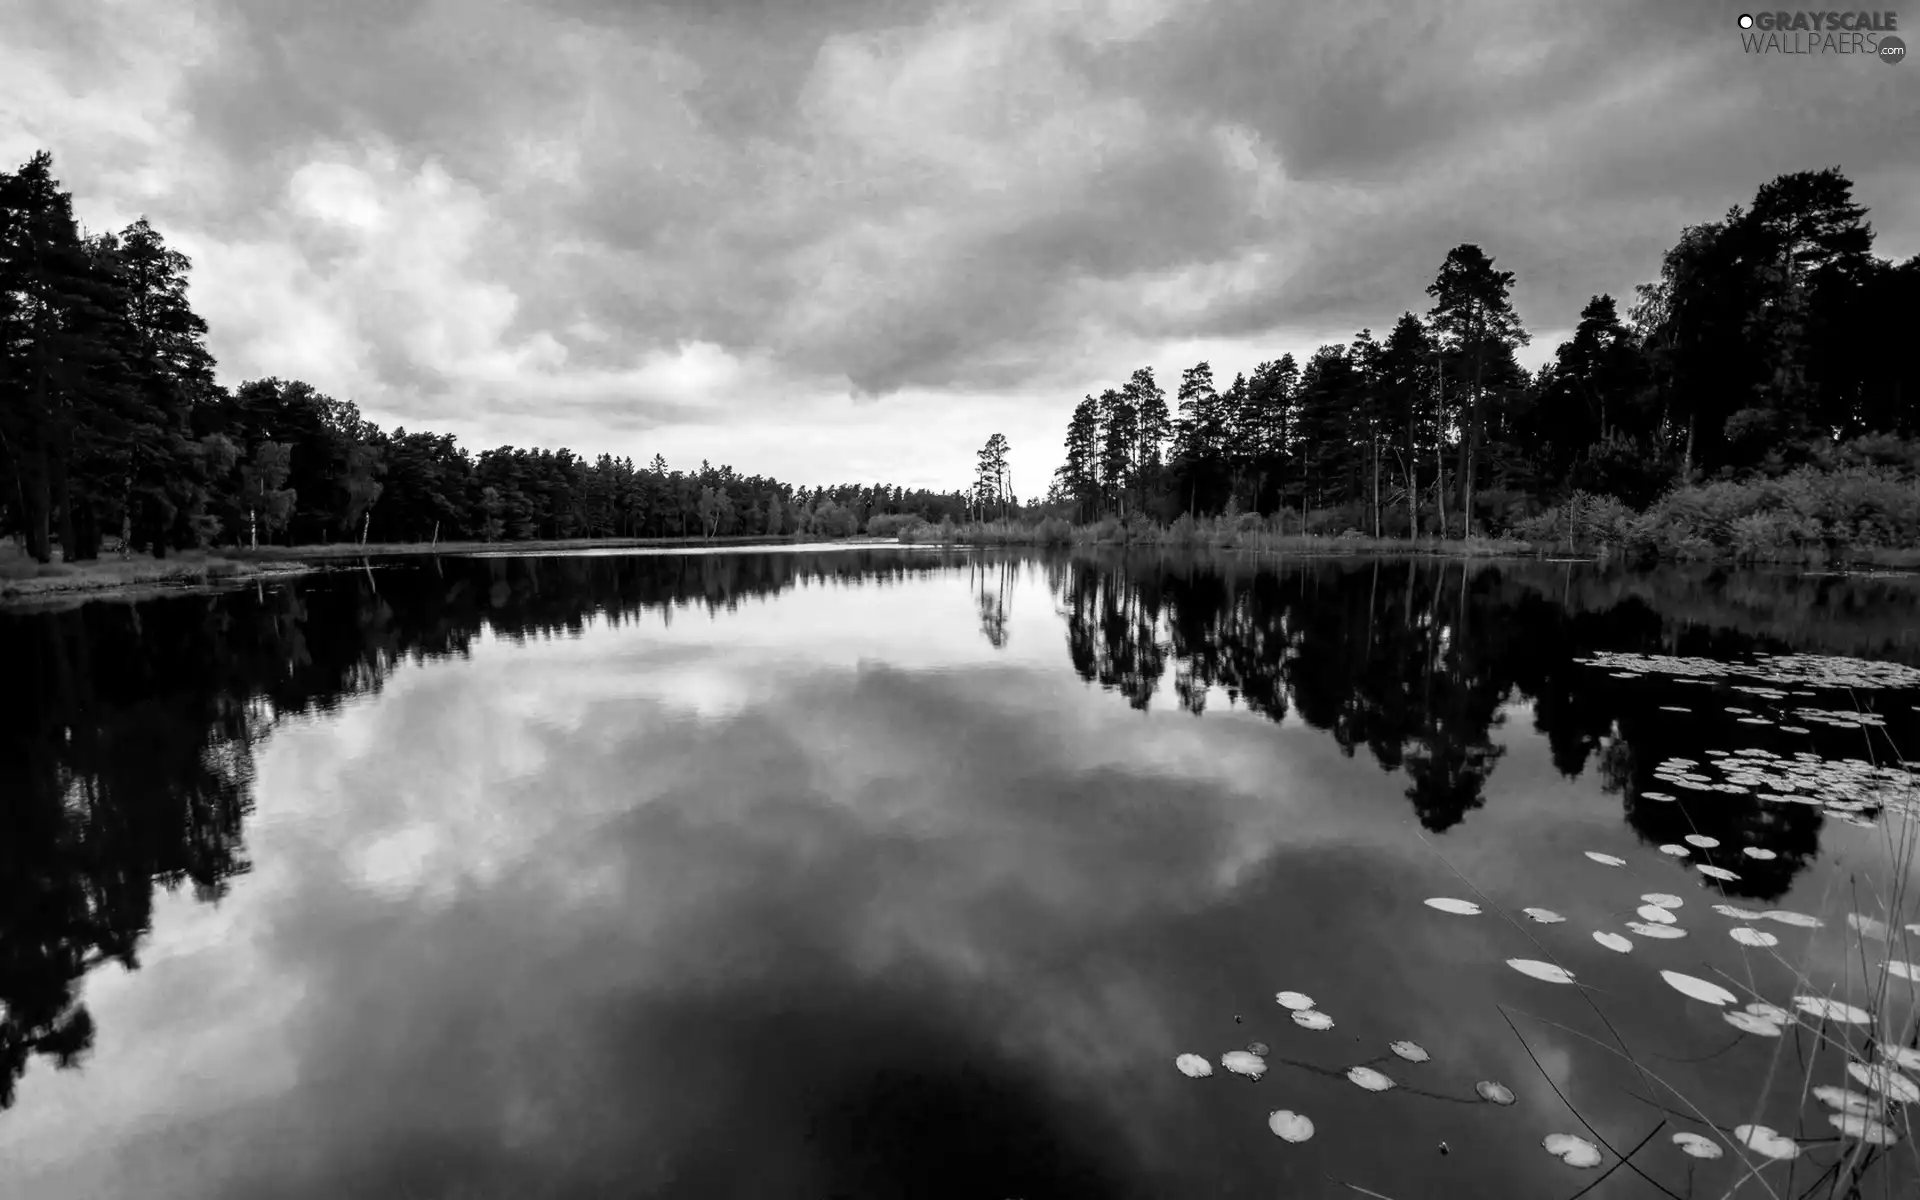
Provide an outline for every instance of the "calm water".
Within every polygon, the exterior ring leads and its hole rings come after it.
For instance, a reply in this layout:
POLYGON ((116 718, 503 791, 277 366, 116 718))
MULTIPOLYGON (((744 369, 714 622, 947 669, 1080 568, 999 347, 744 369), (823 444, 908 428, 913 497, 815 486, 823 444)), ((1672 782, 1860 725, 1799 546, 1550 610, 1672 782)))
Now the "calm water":
MULTIPOLYGON (((1802 1084, 1847 1085, 1842 1057, 1807 1030, 1747 1036, 1659 975, 1676 970, 1784 1005, 1810 985, 1855 998, 1888 945, 1845 939, 1844 917, 1901 884, 1892 844, 1919 822, 1845 797, 1849 771, 1920 743, 1910 667, 1920 662, 1915 582, 1687 572, 1628 577, 1562 564, 1002 558, 883 548, 845 552, 412 560, 333 572, 281 587, 0 617, 0 1195, 26 1197, 1016 1197, 1353 1196, 1571 1196, 1653 1134, 1593 1195, 1722 1196, 1743 1169, 1682 1155, 1671 1132, 1760 1121, 1808 1143, 1741 1193, 1799 1195, 1846 1149, 1802 1084), (1762 799, 1757 749, 1802 766, 1802 791, 1840 806, 1762 799), (1575 1170, 1541 1148, 1550 1133, 1596 1136, 1607 1142, 1599 1169, 1575 1170), (1678 940, 1629 933, 1642 893, 1672 893, 1678 940), (1773 675, 1771 683, 1697 664, 1624 670, 1604 652, 1703 657, 1773 675), (1715 914, 1713 903, 1820 915, 1824 930, 1715 914), (1258 1082, 1229 1074, 1220 1057, 1258 1040, 1270 1047, 1258 1082), (1508 958, 1557 961, 1591 991, 1522 976, 1508 958), (1309 1116, 1313 1139, 1292 1145, 1268 1130, 1273 1109, 1309 1116), (1303 1029, 1275 999, 1300 990, 1334 1027, 1303 1029), (1347 1080, 1368 1064, 1400 1085, 1376 1095, 1347 1080), (1685 1103, 1617 1055, 1602 1012, 1641 1064, 1685 1103), (1482 916, 1446 915, 1428 897, 1476 900, 1482 916), (1744 923, 1779 939, 1750 949, 1728 935, 1744 923), (1510 1087, 1512 1107, 1480 1101, 1479 1081, 1510 1087), (1860 665, 1753 658, 1799 653, 1845 656, 1860 665), (1210 1060, 1208 1079, 1175 1070, 1179 1053, 1210 1060), (1388 1052, 1402 1038, 1431 1053, 1418 1064, 1388 1052), (1595 930, 1626 934, 1628 954, 1596 945, 1595 930)), ((1915 1179, 1910 1142, 1871 1168, 1869 1195, 1898 1194, 1915 1179)), ((1911 987, 1882 1008, 1910 1031, 1911 987)))

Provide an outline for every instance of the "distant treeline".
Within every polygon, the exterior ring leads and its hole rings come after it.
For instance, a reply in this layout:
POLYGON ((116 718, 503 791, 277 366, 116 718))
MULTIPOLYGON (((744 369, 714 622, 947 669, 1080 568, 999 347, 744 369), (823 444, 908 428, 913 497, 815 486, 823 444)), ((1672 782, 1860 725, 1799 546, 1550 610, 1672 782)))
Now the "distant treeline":
POLYGON ((904 514, 936 522, 966 512, 967 496, 874 483, 808 488, 703 462, 697 471, 671 470, 659 455, 641 466, 629 458, 507 446, 471 454, 449 435, 372 425, 355 407, 302 382, 260 378, 230 390, 215 382, 205 323, 187 301, 189 261, 143 218, 116 234, 84 235, 44 152, 13 173, 0 172, 0 534, 20 536, 31 555, 45 563, 57 544, 68 561, 96 557, 107 536, 163 556, 169 548, 260 542, 516 540, 594 536, 851 535, 877 514, 904 514))
MULTIPOLYGON (((1184 371, 1172 404, 1148 368, 1075 407, 1047 511, 1080 523, 1141 516, 1167 524, 1180 515, 1314 513, 1313 527, 1378 535, 1501 533, 1578 494, 1641 511, 1675 487, 1739 479, 1785 477, 1799 468, 1857 467, 1874 477, 1856 489, 1865 498, 1884 480, 1903 482, 1897 504, 1913 508, 1920 429, 1920 362, 1903 349, 1920 329, 1920 256, 1897 265, 1872 256, 1873 232, 1838 168, 1780 176, 1719 221, 1687 227, 1624 316, 1609 294, 1591 297, 1573 334, 1537 372, 1523 369, 1516 355, 1530 340, 1509 297, 1514 277, 1476 244, 1455 246, 1426 290, 1433 304, 1424 317, 1405 311, 1382 339, 1363 329, 1349 345, 1323 345, 1303 364, 1286 354, 1219 388, 1206 361, 1184 371)), ((1767 535, 1804 533, 1803 512, 1767 535)), ((983 454, 981 494, 993 494, 983 454)))

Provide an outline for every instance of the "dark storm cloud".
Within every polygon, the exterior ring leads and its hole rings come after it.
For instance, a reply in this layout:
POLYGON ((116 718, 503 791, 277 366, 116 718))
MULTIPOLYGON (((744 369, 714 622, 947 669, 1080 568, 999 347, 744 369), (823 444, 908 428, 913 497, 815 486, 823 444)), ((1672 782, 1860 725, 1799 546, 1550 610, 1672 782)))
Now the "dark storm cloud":
MULTIPOLYGON (((1865 60, 1745 56, 1726 6, 1655 4, 1279 5, 1246 0, 940 4, 930 0, 516 3, 211 1, 191 21, 211 39, 159 101, 209 160, 155 207, 214 236, 292 245, 311 216, 287 212, 288 183, 315 161, 363 171, 382 197, 435 170, 451 181, 410 218, 433 228, 433 204, 465 204, 474 214, 438 292, 453 317, 469 302, 460 279, 509 297, 471 337, 494 339, 522 385, 498 402, 511 412, 548 371, 617 373, 689 342, 706 342, 800 388, 1021 390, 1177 340, 1284 338, 1306 330, 1385 328, 1402 309, 1425 310, 1424 288, 1451 244, 1476 240, 1519 277, 1519 309, 1535 329, 1564 328, 1593 291, 1628 292, 1688 222, 1715 218, 1777 172, 1842 164, 1892 250, 1912 253, 1920 224, 1913 163, 1892 152, 1920 112, 1911 81, 1865 60)), ((476 388, 402 310, 370 301, 348 316, 374 379, 405 392, 476 388)), ((78 70, 104 71, 126 33, 61 6, 39 5, 28 29, 36 48, 78 70)), ((362 306, 363 286, 327 301, 335 308, 362 306)), ((313 248, 308 266, 324 281, 332 260, 313 248)), ((735 402, 765 405, 776 389, 760 388, 735 402)))

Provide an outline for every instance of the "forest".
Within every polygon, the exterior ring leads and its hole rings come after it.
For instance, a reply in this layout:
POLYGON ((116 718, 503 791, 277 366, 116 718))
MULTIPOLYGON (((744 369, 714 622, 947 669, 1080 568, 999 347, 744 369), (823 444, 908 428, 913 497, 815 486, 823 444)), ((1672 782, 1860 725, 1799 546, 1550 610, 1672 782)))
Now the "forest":
MULTIPOLYGON (((1381 336, 1364 328, 1349 343, 1321 345, 1303 364, 1286 353, 1222 384, 1207 361, 1184 370, 1171 401, 1149 368, 1075 406, 1046 510, 1074 522, 1292 513, 1307 530, 1377 536, 1507 534, 1541 539, 1572 515, 1621 521, 1641 512, 1682 533, 1914 544, 1920 537, 1920 367, 1898 350, 1920 327, 1920 255, 1898 264, 1873 256, 1873 229, 1838 167, 1779 176, 1719 220, 1688 226, 1626 306, 1608 293, 1591 296, 1571 337, 1534 371, 1520 363, 1530 338, 1512 297, 1515 276, 1475 243, 1453 247, 1426 288, 1427 311, 1404 311, 1381 336)), ((985 449, 975 490, 995 493, 985 449)))
POLYGON ((692 471, 600 453, 504 446, 473 453, 446 433, 379 426, 309 382, 271 377, 222 386, 188 293, 190 262, 143 217, 119 232, 85 233, 45 151, 0 178, 0 529, 38 562, 96 559, 105 544, 162 556, 175 549, 309 544, 875 534, 988 517, 1161 524, 1207 516, 1387 537, 1501 534, 1549 540, 1578 523, 1584 541, 1655 528, 1709 548, 1728 541, 1920 544, 1920 425, 1914 361, 1897 350, 1920 325, 1920 255, 1899 265, 1873 256, 1873 231, 1839 168, 1782 175, 1719 220, 1687 227, 1624 312, 1612 295, 1593 295, 1572 337, 1534 372, 1520 365, 1529 337, 1512 300, 1514 275, 1476 244, 1454 247, 1425 291, 1432 306, 1297 361, 1288 353, 1221 384, 1205 361, 1186 370, 1171 398, 1146 368, 1073 408, 1060 469, 1045 500, 1022 505, 1007 486, 1007 440, 996 433, 981 451, 973 485, 942 493, 876 483, 807 488, 705 462, 692 471))
POLYGON ((95 559, 107 540, 155 554, 192 547, 337 542, 513 541, 586 537, 846 536, 868 527, 874 517, 902 513, 936 521, 965 514, 968 497, 873 483, 808 488, 703 462, 697 470, 670 469, 660 455, 643 464, 606 454, 504 446, 472 453, 449 435, 408 428, 382 429, 311 383, 270 377, 222 387, 206 344, 208 326, 188 301, 190 262, 143 218, 116 233, 86 234, 44 151, 13 173, 0 172, 0 535, 13 535, 37 561, 95 559))

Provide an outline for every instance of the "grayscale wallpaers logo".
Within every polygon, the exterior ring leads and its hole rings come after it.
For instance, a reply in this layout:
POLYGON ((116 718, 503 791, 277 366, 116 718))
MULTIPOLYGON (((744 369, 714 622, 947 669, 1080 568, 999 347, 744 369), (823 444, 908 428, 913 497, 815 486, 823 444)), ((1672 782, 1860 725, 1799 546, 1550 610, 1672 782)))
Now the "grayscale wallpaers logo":
POLYGON ((1894 12, 1774 11, 1740 15, 1737 20, 1744 50, 1751 54, 1866 54, 1889 64, 1902 62, 1907 54, 1904 41, 1896 35, 1898 15, 1894 12))

